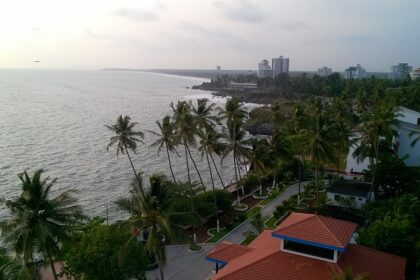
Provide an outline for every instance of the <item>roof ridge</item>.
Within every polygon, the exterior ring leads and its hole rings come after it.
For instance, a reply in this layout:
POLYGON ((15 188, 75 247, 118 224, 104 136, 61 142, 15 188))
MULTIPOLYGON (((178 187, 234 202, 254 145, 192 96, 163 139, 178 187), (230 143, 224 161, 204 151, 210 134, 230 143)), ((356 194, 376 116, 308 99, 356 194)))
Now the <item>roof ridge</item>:
MULTIPOLYGON (((303 215, 308 215, 308 217, 306 217, 303 219, 299 221, 288 225, 280 229, 283 230, 299 224, 312 218, 316 215, 314 214, 299 213, 293 212, 291 215, 294 214, 298 214, 300 215, 305 214, 303 215)), ((274 231, 278 230, 279 229, 275 229, 274 231)), ((278 225, 281 226, 281 225, 282 224, 278 225)), ((290 215, 288 216, 290 217, 290 215)))
POLYGON ((261 258, 254 262, 248 263, 247 265, 239 267, 238 269, 232 271, 225 275, 224 275, 220 278, 217 279, 222 280, 229 276, 233 273, 235 273, 245 268, 260 262, 273 255, 274 254, 278 253, 278 251, 275 251, 261 258))
POLYGON ((331 234, 335 240, 336 241, 344 247, 345 247, 347 246, 343 244, 331 230, 324 222, 321 218, 318 217, 322 217, 328 219, 335 219, 333 218, 327 217, 315 215, 317 218, 328 231, 331 234))

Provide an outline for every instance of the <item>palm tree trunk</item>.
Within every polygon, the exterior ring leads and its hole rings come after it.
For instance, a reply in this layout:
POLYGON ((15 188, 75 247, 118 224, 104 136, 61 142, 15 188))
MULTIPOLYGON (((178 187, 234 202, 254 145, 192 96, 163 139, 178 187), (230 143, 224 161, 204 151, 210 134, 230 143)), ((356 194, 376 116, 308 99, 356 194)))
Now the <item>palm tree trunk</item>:
MULTIPOLYGON (((245 170, 247 176, 248 174, 248 169, 245 163, 245 170)), ((243 158, 243 162, 246 163, 246 159, 244 155, 243 158)))
POLYGON ((226 188, 219 172, 215 163, 214 159, 212 155, 212 153, 210 153, 210 158, 212 159, 213 165, 219 178, 223 188, 225 189, 226 188))
POLYGON ((192 161, 197 173, 202 187, 204 191, 206 191, 205 188, 205 186, 204 186, 202 178, 200 173, 195 162, 195 161, 192 156, 189 147, 188 149, 188 145, 187 147, 188 153, 190 157, 191 161, 192 161))
POLYGON ((171 158, 169 152, 168 144, 165 142, 166 149, 169 165, 170 170, 174 183, 176 183, 176 181, 174 173, 172 167, 171 158))
POLYGON ((184 145, 185 155, 186 163, 188 178, 189 183, 191 184, 191 179, 189 165, 188 158, 187 145, 185 139, 184 140, 184 145))
POLYGON ((159 264, 160 278, 162 280, 164 280, 164 277, 162 265, 159 260, 159 264))
POLYGON ((217 232, 219 232, 219 226, 218 209, 217 200, 215 192, 215 186, 213 178, 212 171, 208 154, 206 151, 206 157, 209 169, 212 185, 213 192, 213 196, 216 212, 216 217, 217 225, 216 223, 217 232))
POLYGON ((50 264, 54 279, 54 280, 58 280, 57 274, 54 264, 54 262, 51 255, 48 253, 47 253, 49 261, 50 259, 50 264))
MULTIPOLYGON (((236 165, 238 169, 238 173, 240 182, 242 182, 242 178, 239 165, 239 161, 237 157, 235 156, 237 163, 236 165)), ((244 197, 245 193, 245 192, 242 184, 241 183, 241 188, 242 194, 244 197)))
POLYGON ((130 155, 126 146, 124 145, 125 150, 127 154, 128 158, 132 168, 135 175, 136 180, 137 178, 137 183, 136 185, 138 189, 138 190, 142 196, 142 197, 146 196, 144 195, 144 191, 143 189, 140 185, 140 178, 138 176, 137 171, 136 171, 134 166, 130 155))
POLYGON ((236 161, 235 152, 233 152, 234 165, 235 177, 236 181, 237 195, 237 203, 239 206, 240 202, 239 185, 238 176, 236 166, 236 161))

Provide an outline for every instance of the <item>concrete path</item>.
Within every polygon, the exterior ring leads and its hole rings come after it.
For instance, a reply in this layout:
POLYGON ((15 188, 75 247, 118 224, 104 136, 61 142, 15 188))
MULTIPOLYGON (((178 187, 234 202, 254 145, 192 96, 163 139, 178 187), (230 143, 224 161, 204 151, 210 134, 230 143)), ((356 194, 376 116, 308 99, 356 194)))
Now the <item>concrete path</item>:
MULTIPOLYGON (((187 249, 187 245, 169 246, 166 249, 167 259, 167 263, 164 269, 164 275, 166 280, 200 280, 209 279, 213 265, 211 262, 205 260, 206 254, 217 244, 203 244, 203 251, 196 253, 189 252, 187 249)), ((280 194, 280 195, 261 210, 262 216, 267 218, 271 216, 276 207, 292 196, 298 193, 298 183, 291 186, 280 194)), ((255 231, 249 220, 247 220, 232 231, 220 241, 227 241, 236 243, 240 243, 245 238, 244 234, 250 231, 255 231)), ((159 280, 159 270, 148 272, 146 275, 148 280, 159 280)), ((302 181, 301 186, 303 192, 303 186, 307 183, 302 181)))

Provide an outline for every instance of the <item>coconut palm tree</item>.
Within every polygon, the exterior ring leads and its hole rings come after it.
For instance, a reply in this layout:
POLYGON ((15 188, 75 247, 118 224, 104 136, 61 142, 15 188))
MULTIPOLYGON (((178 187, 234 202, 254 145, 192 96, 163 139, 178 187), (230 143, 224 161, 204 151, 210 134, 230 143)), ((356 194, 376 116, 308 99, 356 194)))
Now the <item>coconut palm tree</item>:
POLYGON ((29 280, 31 279, 29 274, 24 265, 21 259, 17 258, 12 258, 5 248, 1 248, 0 251, 0 280, 29 280))
POLYGON ((367 111, 361 115, 361 120, 362 122, 359 129, 359 136, 354 140, 357 146, 352 155, 359 161, 369 158, 372 177, 371 182, 371 193, 373 193, 375 189, 376 164, 378 160, 380 147, 381 143, 384 143, 386 147, 391 147, 392 138, 396 135, 396 129, 398 125, 397 118, 400 114, 397 109, 387 104, 383 104, 381 105, 373 106, 371 111, 367 111))
POLYGON ((164 178, 160 176, 151 176, 150 179, 151 186, 148 192, 142 197, 137 191, 131 191, 131 197, 117 200, 116 203, 120 209, 132 215, 128 220, 126 224, 136 228, 146 236, 144 245, 146 250, 150 255, 154 255, 159 264, 161 280, 164 280, 163 267, 166 262, 165 240, 168 238, 174 241, 180 241, 187 238, 181 231, 177 221, 190 221, 194 223, 198 220, 192 213, 182 212, 175 212, 172 206, 173 202, 173 198, 168 193, 168 189, 164 182, 164 178))
POLYGON ((262 196, 262 185, 261 178, 266 171, 270 168, 271 162, 269 147, 265 140, 257 141, 259 140, 254 140, 252 144, 252 148, 248 154, 248 159, 253 172, 258 176, 260 183, 260 189, 259 187, 260 196, 262 196))
POLYGON ((162 120, 162 122, 158 121, 156 123, 159 129, 159 132, 149 131, 153 134, 159 138, 150 146, 153 147, 158 147, 158 157, 162 148, 165 147, 167 155, 170 171, 174 182, 176 183, 175 175, 174 174, 171 161, 170 152, 175 152, 179 156, 176 150, 176 144, 174 137, 174 132, 175 130, 174 125, 171 120, 169 115, 166 115, 162 120))
POLYGON ((319 176, 320 162, 323 160, 329 160, 334 158, 333 141, 334 132, 331 123, 327 118, 322 103, 317 98, 308 105, 308 113, 310 116, 310 122, 306 123, 305 127, 299 131, 300 143, 303 148, 303 154, 310 158, 315 164, 315 173, 316 195, 316 204, 319 209, 319 176))
POLYGON ((173 111, 173 121, 175 128, 175 141, 180 144, 184 146, 186 164, 188 177, 188 180, 191 184, 191 178, 189 166, 189 162, 188 158, 190 158, 195 168, 201 184, 201 185, 204 190, 204 184, 201 175, 193 158, 190 150, 190 146, 196 146, 196 141, 195 136, 197 133, 196 119, 191 112, 191 108, 190 104, 185 101, 179 101, 175 107, 172 102, 171 107, 173 111))
MULTIPOLYGON (((128 116, 124 116, 120 115, 117 119, 116 123, 112 125, 104 125, 109 129, 117 135, 111 137, 107 149, 108 151, 111 146, 116 145, 117 147, 116 152, 117 158, 120 153, 125 154, 126 153, 135 176, 137 176, 137 172, 133 164, 129 151, 130 150, 134 153, 136 153, 137 143, 143 143, 144 133, 140 131, 135 131, 134 128, 137 124, 136 122, 131 122, 131 118, 128 116)), ((140 185, 138 186, 140 193, 144 195, 144 191, 140 185)))
POLYGON ((36 270, 34 266, 34 262, 35 254, 40 254, 49 262, 55 279, 57 280, 57 275, 54 265, 54 257, 60 254, 62 242, 70 239, 72 231, 81 226, 82 222, 85 217, 80 206, 76 204, 77 200, 73 198, 70 191, 63 192, 50 199, 50 192, 56 180, 56 179, 50 181, 49 178, 41 179, 43 170, 36 170, 31 179, 26 171, 18 175, 22 183, 22 192, 20 196, 14 200, 6 200, 6 207, 10 210, 11 217, 1 223, 2 234, 6 243, 11 244, 14 248, 17 255, 23 257, 24 263, 32 278, 36 278, 36 270))
POLYGON ((273 162, 274 166, 273 171, 274 169, 274 185, 277 191, 278 185, 277 178, 279 173, 280 167, 291 159, 292 153, 291 148, 291 144, 290 140, 285 133, 281 130, 275 130, 269 140, 269 147, 273 162))

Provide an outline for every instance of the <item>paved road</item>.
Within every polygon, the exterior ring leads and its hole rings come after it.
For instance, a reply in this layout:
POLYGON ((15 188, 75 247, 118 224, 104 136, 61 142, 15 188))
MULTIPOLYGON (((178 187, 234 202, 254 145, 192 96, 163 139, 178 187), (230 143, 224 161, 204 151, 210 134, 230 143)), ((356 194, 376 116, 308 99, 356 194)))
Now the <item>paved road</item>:
MULTIPOLYGON (((208 279, 213 265, 211 262, 205 260, 205 256, 216 244, 203 244, 203 252, 195 253, 188 252, 187 245, 172 246, 168 246, 166 251, 167 255, 167 264, 164 268, 165 279, 170 280, 195 280, 208 279)), ((261 210, 262 215, 267 217, 271 216, 276 207, 292 196, 298 193, 298 185, 297 183, 291 186, 270 203, 261 210)), ((224 237, 222 241, 227 241, 236 243, 240 243, 245 238, 244 234, 250 231, 254 231, 254 229, 250 222, 247 220, 224 237)), ((156 280, 160 279, 158 269, 147 273, 147 280, 156 280)))

